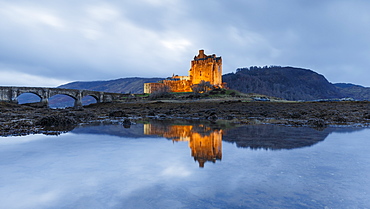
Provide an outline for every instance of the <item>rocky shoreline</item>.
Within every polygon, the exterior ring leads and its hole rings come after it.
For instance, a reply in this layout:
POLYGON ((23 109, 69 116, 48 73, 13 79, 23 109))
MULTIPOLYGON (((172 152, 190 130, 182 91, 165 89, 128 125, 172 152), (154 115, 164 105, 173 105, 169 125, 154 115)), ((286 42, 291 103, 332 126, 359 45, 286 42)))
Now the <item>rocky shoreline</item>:
POLYGON ((370 127, 370 102, 356 102, 352 101, 342 102, 249 102, 236 99, 204 99, 202 100, 170 100, 117 103, 108 103, 94 104, 77 109, 73 108, 61 109, 53 109, 42 107, 37 107, 37 105, 21 105, 4 102, 0 102, 0 136, 8 136, 23 135, 40 133, 49 134, 57 134, 71 130, 79 124, 83 123, 104 122, 117 122, 129 127, 131 123, 149 120, 175 120, 179 119, 188 120, 205 120, 214 123, 255 124, 259 124, 263 123, 296 126, 308 126, 313 128, 322 129, 328 126, 355 126, 370 127))

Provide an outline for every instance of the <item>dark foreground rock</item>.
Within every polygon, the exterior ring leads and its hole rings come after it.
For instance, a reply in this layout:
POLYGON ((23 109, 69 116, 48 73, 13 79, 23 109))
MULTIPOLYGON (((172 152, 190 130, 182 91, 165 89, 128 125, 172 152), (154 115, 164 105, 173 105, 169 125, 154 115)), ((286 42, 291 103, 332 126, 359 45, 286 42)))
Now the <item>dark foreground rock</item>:
POLYGON ((77 125, 77 121, 72 117, 71 116, 59 115, 50 115, 52 116, 47 116, 43 117, 35 123, 38 125, 46 127, 61 127, 77 125))
POLYGON ((161 120, 181 119, 192 120, 206 120, 211 122, 224 121, 229 123, 252 124, 264 123, 297 126, 306 126, 318 129, 323 129, 329 126, 337 125, 356 126, 362 126, 366 127, 370 125, 370 102, 247 102, 240 100, 234 100, 207 99, 203 100, 196 100, 148 102, 126 103, 113 103, 95 104, 79 109, 53 109, 36 107, 6 103, 0 103, 0 135, 4 136, 13 135, 20 135, 44 132, 48 133, 48 130, 57 131, 58 127, 62 131, 67 131, 81 123, 89 123, 99 121, 112 121, 119 122, 128 127, 133 122, 140 120, 154 119, 161 120))

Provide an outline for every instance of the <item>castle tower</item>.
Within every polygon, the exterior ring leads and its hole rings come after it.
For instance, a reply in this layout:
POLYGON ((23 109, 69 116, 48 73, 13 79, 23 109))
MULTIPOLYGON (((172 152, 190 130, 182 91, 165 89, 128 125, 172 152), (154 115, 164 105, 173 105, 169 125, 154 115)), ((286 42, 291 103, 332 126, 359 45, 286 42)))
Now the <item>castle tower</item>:
POLYGON ((192 82, 192 84, 199 84, 202 80, 208 82, 213 85, 216 86, 222 86, 222 58, 218 56, 217 58, 215 54, 209 56, 205 54, 204 55, 204 50, 199 50, 199 54, 193 58, 195 59, 191 61, 191 68, 189 71, 189 75, 192 82))

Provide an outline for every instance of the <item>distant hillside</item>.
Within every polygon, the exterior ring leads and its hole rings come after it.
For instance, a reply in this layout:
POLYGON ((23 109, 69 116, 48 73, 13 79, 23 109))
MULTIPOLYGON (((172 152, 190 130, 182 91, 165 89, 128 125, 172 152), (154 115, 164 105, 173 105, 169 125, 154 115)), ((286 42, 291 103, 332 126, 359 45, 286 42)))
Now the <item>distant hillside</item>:
MULTIPOLYGON (((358 85, 345 83, 331 84, 324 76, 317 73, 312 70, 292 67, 268 66, 264 67, 259 67, 241 68, 237 69, 235 73, 231 73, 223 75, 223 80, 230 89, 234 89, 244 93, 255 93, 292 100, 313 100, 322 99, 345 98, 352 98, 358 100, 370 100, 370 88, 358 85)), ((144 83, 157 82, 165 78, 145 78, 133 77, 131 78, 123 78, 105 81, 74 82, 59 86, 59 88, 82 89, 119 93, 143 93, 143 89, 144 83)))
POLYGON ((269 67, 260 67, 240 68, 236 70, 236 73, 227 74, 223 76, 223 81, 227 83, 228 87, 245 93, 255 93, 278 97, 290 100, 313 100, 320 99, 341 98, 342 96, 338 88, 337 88, 332 84, 323 76, 311 70, 299 68, 274 66, 269 67))
POLYGON ((144 83, 156 82, 165 79, 163 78, 145 78, 134 77, 130 78, 122 78, 114 80, 104 81, 98 81, 80 82, 82 81, 73 82, 59 86, 57 87, 59 88, 76 89, 85 89, 89 90, 109 92, 118 93, 143 93, 143 89, 144 83))
POLYGON ((364 87, 363 86, 350 83, 334 83, 335 86, 339 88, 348 88, 355 87, 366 88, 364 87))
MULTIPOLYGON (((255 93, 292 100, 310 100, 340 98, 352 98, 358 100, 370 100, 370 88, 354 84, 342 83, 333 84, 327 81, 325 77, 311 70, 291 67, 269 66, 271 67, 259 67, 241 68, 237 69, 235 73, 230 73, 223 76, 223 80, 230 89, 234 89, 244 93, 255 93)), ((143 93, 143 89, 144 83, 157 82, 165 78, 143 78, 133 77, 131 78, 122 78, 114 80, 102 81, 74 82, 59 86, 59 88, 78 89, 83 89, 119 93, 143 93)), ((73 105, 73 99, 62 95, 57 95, 49 100, 50 107, 56 104, 64 104, 66 98, 70 100, 68 105, 73 105)), ((36 95, 22 95, 19 98, 19 103, 36 102, 40 100, 36 95)), ((86 103, 90 102, 89 98, 86 103)))
POLYGON ((346 97, 349 97, 358 100, 370 100, 370 89, 369 87, 365 87, 358 85, 346 83, 337 83, 333 85, 336 86, 340 93, 346 97))

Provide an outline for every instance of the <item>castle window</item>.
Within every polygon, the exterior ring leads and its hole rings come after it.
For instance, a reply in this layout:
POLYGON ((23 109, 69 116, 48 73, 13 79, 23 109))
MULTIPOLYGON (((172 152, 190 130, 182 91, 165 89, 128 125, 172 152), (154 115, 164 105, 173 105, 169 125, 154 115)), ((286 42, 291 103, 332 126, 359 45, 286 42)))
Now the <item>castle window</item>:
POLYGON ((202 71, 200 71, 200 76, 202 76, 202 71))

